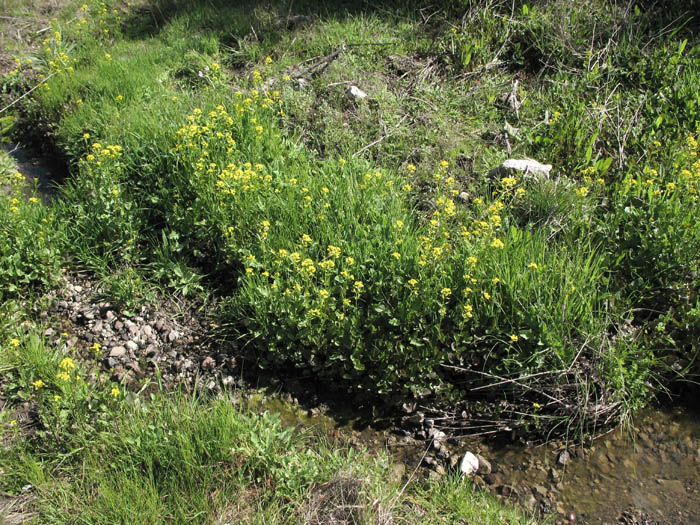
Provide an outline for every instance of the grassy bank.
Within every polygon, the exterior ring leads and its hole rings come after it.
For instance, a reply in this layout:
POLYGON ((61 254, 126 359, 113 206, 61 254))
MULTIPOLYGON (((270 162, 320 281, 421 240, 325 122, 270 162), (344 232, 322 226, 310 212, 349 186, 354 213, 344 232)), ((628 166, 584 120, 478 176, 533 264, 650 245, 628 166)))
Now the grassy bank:
POLYGON ((2 82, 9 101, 33 87, 37 88, 12 109, 23 131, 58 151, 72 171, 50 208, 30 200, 17 183, 1 206, 3 231, 20 249, 7 248, 0 257, 4 301, 48 288, 68 256, 73 266, 92 271, 107 284, 109 299, 128 309, 146 299, 149 288, 176 295, 213 295, 220 306, 217 319, 226 336, 240 341, 245 359, 273 372, 291 365, 343 390, 374 398, 421 399, 447 416, 447 426, 470 426, 459 414, 464 410, 499 421, 490 429, 515 428, 524 434, 577 433, 623 418, 658 392, 697 377, 699 223, 697 219, 699 104, 697 23, 687 2, 671 3, 663 12, 646 4, 619 6, 600 1, 584 7, 570 3, 451 3, 430 13, 421 5, 326 3, 281 4, 161 1, 128 6, 107 1, 68 5, 42 34, 39 52, 20 59, 2 82), (507 158, 530 157, 554 165, 550 176, 490 171, 507 158), (354 83, 370 95, 364 99, 350 98, 344 90, 354 83))

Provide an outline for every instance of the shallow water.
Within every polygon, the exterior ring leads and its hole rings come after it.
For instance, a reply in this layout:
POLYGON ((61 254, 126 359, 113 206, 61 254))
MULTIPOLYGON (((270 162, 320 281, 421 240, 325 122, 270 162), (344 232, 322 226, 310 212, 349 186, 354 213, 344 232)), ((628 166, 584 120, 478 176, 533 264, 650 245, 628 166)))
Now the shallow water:
MULTIPOLYGON (((491 463, 492 474, 474 476, 474 482, 506 499, 519 502, 527 510, 554 516, 554 523, 700 524, 700 418, 686 409, 649 409, 638 413, 631 427, 619 428, 594 440, 588 447, 555 443, 534 447, 512 444, 503 446, 481 439, 464 439, 446 446, 462 454, 468 450, 483 456, 491 463)), ((402 464, 400 472, 410 474, 422 458, 435 456, 429 444, 365 428, 359 431, 346 424, 340 425, 327 415, 311 415, 307 411, 273 397, 252 396, 248 404, 251 408, 279 413, 285 423, 304 428, 314 428, 321 432, 342 433, 352 442, 376 450, 385 449, 402 464)), ((435 476, 435 463, 422 471, 423 475, 435 476)))
POLYGON ((55 159, 45 156, 31 148, 26 147, 21 144, 12 143, 10 144, 0 144, 1 147, 7 151, 14 160, 20 172, 31 185, 36 184, 39 195, 46 201, 49 200, 54 191, 56 181, 64 176, 66 169, 60 162, 55 159))

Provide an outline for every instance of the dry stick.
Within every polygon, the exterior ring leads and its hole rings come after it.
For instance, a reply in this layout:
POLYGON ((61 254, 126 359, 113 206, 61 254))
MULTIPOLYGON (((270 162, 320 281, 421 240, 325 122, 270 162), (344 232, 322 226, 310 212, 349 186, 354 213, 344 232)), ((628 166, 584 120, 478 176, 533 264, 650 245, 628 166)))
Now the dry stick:
POLYGON ((418 462, 410 477, 403 486, 395 498, 396 500, 401 497, 405 490, 413 479, 418 469, 422 463, 427 454, 431 447, 434 441, 433 437, 424 452, 421 458, 418 462))
POLYGON ((402 123, 408 116, 406 113, 401 119, 392 132, 384 134, 380 138, 365 146, 356 152, 352 156, 354 157, 384 140, 385 139, 393 135, 394 132, 396 132, 402 123))
MULTIPOLYGON (((513 384, 520 386, 524 389, 533 391, 549 399, 555 403, 561 404, 566 407, 571 407, 567 403, 548 394, 543 391, 530 386, 519 383, 515 380, 513 380, 513 384)), ((443 365, 442 366, 447 368, 451 368, 462 371, 466 371, 471 372, 485 376, 490 378, 494 378, 503 381, 507 380, 505 378, 492 374, 475 370, 470 370, 450 365, 443 365)))
MULTIPOLYGON (((513 383, 517 383, 517 379, 504 379, 504 380, 494 383, 487 385, 483 385, 479 387, 473 388, 472 387, 471 391, 476 391, 490 388, 498 386, 505 384, 513 383)), ((545 375, 551 375, 566 372, 566 370, 556 370, 554 371, 548 371, 536 373, 525 376, 518 378, 518 380, 523 380, 545 375)))
POLYGON ((30 94, 39 87, 46 82, 53 76, 57 73, 56 72, 52 73, 44 79, 31 89, 0 110, 0 114, 11 107, 18 102, 30 94))

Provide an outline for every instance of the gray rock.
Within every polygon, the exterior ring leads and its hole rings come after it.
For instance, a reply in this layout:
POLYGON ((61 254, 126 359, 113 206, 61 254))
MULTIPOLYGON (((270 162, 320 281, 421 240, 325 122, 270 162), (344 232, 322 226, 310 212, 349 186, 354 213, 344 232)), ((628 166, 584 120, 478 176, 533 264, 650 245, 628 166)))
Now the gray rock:
POLYGON ((108 321, 112 321, 116 316, 116 314, 111 310, 107 310, 104 314, 104 318, 108 321))
POLYGON ((134 361, 130 362, 126 365, 127 369, 131 370, 135 375, 141 376, 143 373, 138 363, 134 361))
POLYGON ((523 499, 522 503, 525 508, 530 512, 534 512, 536 508, 537 504, 537 501, 535 497, 531 494, 529 495, 523 499))
POLYGON ((125 347, 120 345, 121 346, 116 346, 111 349, 109 353, 109 357, 115 358, 119 358, 124 356, 126 353, 126 349, 125 347))
POLYGON ((482 456, 478 454, 476 456, 478 460, 478 473, 481 474, 490 474, 492 470, 491 463, 482 456))
POLYGON ((102 320, 98 319, 94 324, 92 328, 92 332, 93 334, 98 336, 102 334, 103 329, 103 325, 102 320))
POLYGON ((425 417, 424 413, 420 412, 417 413, 411 416, 406 419, 407 422, 417 426, 422 424, 425 418, 425 417))
POLYGON ((132 352, 136 352, 137 351, 139 347, 137 343, 132 340, 130 340, 126 342, 125 346, 128 350, 132 352))
POLYGON ((148 325, 144 325, 141 329, 141 333, 143 338, 147 340, 149 342, 153 342, 155 339, 155 335, 152 328, 148 325))
POLYGON ((540 485, 533 485, 532 488, 532 493, 536 496, 543 498, 547 498, 547 492, 546 488, 540 485))
POLYGON ((124 325, 124 323, 118 320, 114 322, 113 326, 115 331, 120 331, 123 329, 124 325))
POLYGON ((169 332, 167 337, 169 342, 172 343, 176 342, 180 337, 180 335, 178 331, 173 329, 169 332))
POLYGON ((564 466, 568 464, 570 460, 570 456, 568 452, 569 451, 563 450, 559 455, 557 460, 559 464, 564 466))
MULTIPOLYGON (((433 427, 434 428, 430 428, 428 432, 428 436, 433 439, 435 444, 440 444, 445 441, 447 437, 445 433, 442 431, 438 429, 433 427)), ((435 447, 438 448, 440 447, 435 447)))
POLYGON ((494 486, 503 484, 503 479, 501 475, 497 473, 491 473, 489 474, 484 475, 484 479, 488 485, 494 486))
POLYGON ((404 413, 409 414, 415 411, 417 405, 416 402, 405 402, 401 404, 401 409, 404 413))

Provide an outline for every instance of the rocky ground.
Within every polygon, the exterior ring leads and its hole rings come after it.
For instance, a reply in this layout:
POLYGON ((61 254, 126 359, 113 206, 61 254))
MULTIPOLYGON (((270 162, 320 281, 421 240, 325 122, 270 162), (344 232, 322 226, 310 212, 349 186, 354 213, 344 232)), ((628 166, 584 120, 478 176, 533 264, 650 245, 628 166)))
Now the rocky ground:
POLYGON ((171 388, 176 385, 201 388, 217 393, 224 386, 239 386, 237 363, 234 355, 237 349, 236 345, 216 337, 215 325, 206 320, 206 313, 197 312, 195 305, 163 301, 156 305, 141 306, 136 312, 128 312, 100 299, 102 292, 100 285, 86 276, 65 274, 61 287, 47 295, 40 303, 46 306, 35 311, 39 319, 47 325, 44 335, 55 343, 89 360, 96 360, 102 370, 110 373, 113 380, 123 383, 134 389, 140 389, 145 379, 157 380, 162 387, 171 388))

